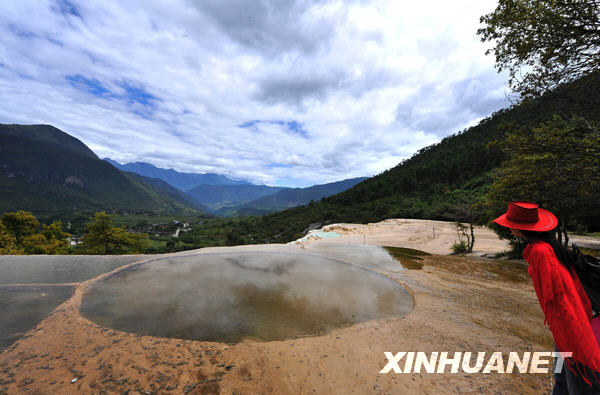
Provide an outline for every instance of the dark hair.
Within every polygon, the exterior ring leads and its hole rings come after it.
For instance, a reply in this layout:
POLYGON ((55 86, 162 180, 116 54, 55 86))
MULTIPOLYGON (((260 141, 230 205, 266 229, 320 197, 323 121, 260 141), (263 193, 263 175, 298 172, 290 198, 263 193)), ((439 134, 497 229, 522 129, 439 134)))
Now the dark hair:
POLYGON ((571 268, 574 267, 574 260, 573 253, 566 247, 561 243, 557 239, 555 231, 542 232, 521 230, 522 233, 525 237, 528 243, 531 243, 537 241, 544 241, 548 243, 552 248, 558 260, 570 271, 571 268))

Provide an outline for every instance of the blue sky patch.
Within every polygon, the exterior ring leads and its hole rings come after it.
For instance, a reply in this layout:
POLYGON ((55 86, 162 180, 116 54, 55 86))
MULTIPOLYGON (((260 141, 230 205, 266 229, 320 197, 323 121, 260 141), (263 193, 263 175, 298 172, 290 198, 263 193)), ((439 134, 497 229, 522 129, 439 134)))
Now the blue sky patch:
POLYGON ((262 122, 259 120, 251 120, 253 121, 248 121, 242 124, 238 125, 238 127, 243 128, 250 128, 256 125, 256 124, 262 122))
POLYGON ((128 83, 124 83, 121 85, 125 92, 124 99, 125 97, 129 104, 138 103, 145 106, 155 107, 155 101, 158 101, 159 99, 149 93, 141 86, 135 86, 128 83))
POLYGON ((65 77, 74 88, 84 91, 98 97, 110 100, 118 100, 125 101, 129 106, 133 107, 132 112, 146 119, 150 119, 156 107, 156 102, 160 101, 160 99, 146 91, 142 85, 136 85, 126 82, 119 83, 119 86, 123 89, 124 93, 116 94, 105 87, 101 82, 96 79, 87 78, 80 74, 70 75, 65 77))
POLYGON ((289 131, 296 134, 300 135, 301 137, 308 138, 308 134, 306 130, 304 129, 302 124, 297 122, 298 121, 290 121, 292 122, 287 122, 287 126, 289 131))
POLYGON ((276 120, 251 120, 238 125, 238 127, 243 128, 252 128, 261 123, 268 124, 275 124, 279 125, 286 126, 289 132, 296 134, 304 138, 308 138, 308 132, 303 128, 303 124, 298 122, 294 120, 290 121, 276 120))
POLYGON ((70 1, 66 0, 56 0, 56 8, 61 14, 67 16, 71 15, 83 19, 80 12, 79 11, 70 1))
POLYGON ((75 89, 83 90, 96 96, 103 97, 109 97, 113 94, 101 84, 98 80, 94 79, 89 79, 79 74, 74 75, 69 75, 65 77, 71 84, 75 89))

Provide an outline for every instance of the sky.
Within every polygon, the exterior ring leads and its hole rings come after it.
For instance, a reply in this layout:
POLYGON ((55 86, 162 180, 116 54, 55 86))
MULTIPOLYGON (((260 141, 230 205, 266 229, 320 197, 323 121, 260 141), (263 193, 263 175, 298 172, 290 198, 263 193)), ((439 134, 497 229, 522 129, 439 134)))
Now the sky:
POLYGON ((476 34, 480 16, 495 9, 496 0, 420 1, 416 2, 351 0, 167 0, 3 0, 0 4, 0 123, 51 124, 83 141, 102 158, 109 157, 122 163, 139 161, 187 172, 213 172, 261 184, 301 187, 355 177, 376 175, 413 155, 418 150, 473 125, 500 109, 509 106, 505 75, 495 72, 493 56, 484 54, 491 44, 481 42, 476 34))

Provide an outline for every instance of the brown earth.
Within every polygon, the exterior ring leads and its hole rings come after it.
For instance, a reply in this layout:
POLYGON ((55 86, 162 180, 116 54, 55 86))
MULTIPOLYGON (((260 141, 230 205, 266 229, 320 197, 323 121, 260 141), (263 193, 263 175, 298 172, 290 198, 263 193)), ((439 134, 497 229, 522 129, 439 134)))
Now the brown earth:
MULTIPOLYGON (((377 223, 361 224, 351 224, 345 223, 323 226, 322 231, 334 231, 342 236, 329 239, 320 239, 312 238, 298 244, 313 243, 329 243, 358 245, 362 244, 386 246, 397 246, 417 249, 434 254, 450 254, 452 245, 459 240, 456 227, 456 223, 443 221, 412 219, 389 219, 377 223)), ((486 227, 480 226, 474 226, 475 239, 473 255, 478 256, 493 255, 506 250, 509 248, 508 242, 499 238, 493 231, 486 227)), ((583 246, 597 245, 600 249, 600 241, 594 237, 571 235, 571 242, 576 242, 583 246)))

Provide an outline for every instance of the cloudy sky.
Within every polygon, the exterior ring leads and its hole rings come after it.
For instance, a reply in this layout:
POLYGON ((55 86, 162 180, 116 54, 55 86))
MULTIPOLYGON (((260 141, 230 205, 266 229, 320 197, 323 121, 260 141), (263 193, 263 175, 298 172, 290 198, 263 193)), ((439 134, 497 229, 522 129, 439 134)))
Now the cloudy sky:
POLYGON ((507 106, 506 76, 495 73, 492 57, 483 54, 489 45, 480 43, 476 34, 480 16, 495 9, 495 0, 420 1, 256 0, 95 0, 3 0, 0 4, 0 123, 51 124, 82 140, 100 156, 123 162, 144 161, 162 167, 194 172, 215 172, 270 185, 303 186, 380 173, 422 148, 479 121, 499 109, 507 106))

